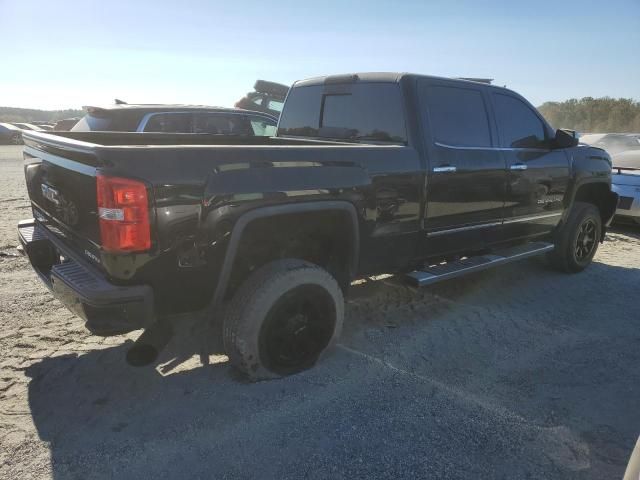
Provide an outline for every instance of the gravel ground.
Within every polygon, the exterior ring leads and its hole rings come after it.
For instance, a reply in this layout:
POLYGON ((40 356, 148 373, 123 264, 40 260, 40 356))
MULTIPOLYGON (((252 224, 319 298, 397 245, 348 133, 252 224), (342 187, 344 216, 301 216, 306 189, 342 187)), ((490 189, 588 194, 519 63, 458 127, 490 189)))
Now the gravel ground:
POLYGON ((598 252, 595 263, 584 273, 571 276, 548 271, 538 259, 509 265, 419 291, 412 290, 391 279, 356 285, 347 307, 344 336, 335 353, 311 371, 278 381, 249 384, 238 377, 221 356, 212 356, 210 366, 199 365, 196 322, 188 317, 157 368, 134 369, 124 364, 125 349, 135 334, 105 339, 89 335, 78 320, 50 296, 24 259, 16 256, 15 222, 29 216, 19 148, 0 146, 0 478, 324 478, 572 478, 589 479, 620 478, 640 430, 640 347, 638 287, 640 280, 640 230, 615 230, 598 252))

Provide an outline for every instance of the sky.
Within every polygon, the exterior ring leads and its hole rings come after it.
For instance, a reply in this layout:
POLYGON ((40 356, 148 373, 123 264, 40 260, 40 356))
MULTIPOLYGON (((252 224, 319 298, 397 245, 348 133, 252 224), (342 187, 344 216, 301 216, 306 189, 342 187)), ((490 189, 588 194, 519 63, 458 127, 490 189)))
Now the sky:
POLYGON ((576 1, 572 0, 498 1, 437 0, 355 1, 280 1, 110 0, 0 0, 0 106, 53 109, 109 104, 117 97, 131 103, 184 103, 231 106, 249 90, 257 78, 289 84, 298 79, 321 75, 369 71, 400 71, 454 77, 487 77, 524 95, 535 105, 572 98, 609 96, 640 99, 640 0, 576 1))

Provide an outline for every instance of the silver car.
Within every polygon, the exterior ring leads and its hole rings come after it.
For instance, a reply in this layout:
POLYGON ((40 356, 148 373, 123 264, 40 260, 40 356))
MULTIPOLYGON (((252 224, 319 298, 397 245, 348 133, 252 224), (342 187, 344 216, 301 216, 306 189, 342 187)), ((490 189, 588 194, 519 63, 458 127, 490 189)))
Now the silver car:
POLYGON ((613 167, 612 184, 612 190, 619 194, 619 201, 616 213, 616 219, 621 220, 626 220, 640 224, 640 150, 630 150, 614 155, 612 158, 613 167))

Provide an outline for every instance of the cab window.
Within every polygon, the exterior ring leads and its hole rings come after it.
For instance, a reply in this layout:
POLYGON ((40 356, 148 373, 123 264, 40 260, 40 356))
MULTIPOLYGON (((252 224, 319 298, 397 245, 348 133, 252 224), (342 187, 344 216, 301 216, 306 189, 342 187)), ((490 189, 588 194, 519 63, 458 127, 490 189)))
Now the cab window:
POLYGON ((545 146, 546 138, 544 125, 540 118, 533 112, 531 108, 519 99, 509 95, 493 93, 493 97, 496 119, 502 147, 521 148, 541 148, 545 146))
POLYGON ((421 96, 423 111, 427 110, 433 141, 451 146, 484 147, 491 147, 491 136, 487 113, 482 92, 476 89, 447 86, 433 85, 423 90, 421 96))

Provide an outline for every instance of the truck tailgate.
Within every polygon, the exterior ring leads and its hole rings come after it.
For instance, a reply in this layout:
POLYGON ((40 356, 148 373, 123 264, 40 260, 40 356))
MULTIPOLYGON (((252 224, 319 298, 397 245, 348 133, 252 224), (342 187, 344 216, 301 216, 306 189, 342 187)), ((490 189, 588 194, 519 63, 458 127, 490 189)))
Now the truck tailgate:
POLYGON ((27 188, 32 205, 34 217, 44 226, 65 242, 95 261, 99 256, 100 233, 97 212, 96 187, 96 169, 99 165, 99 160, 92 151, 91 144, 64 139, 64 144, 58 144, 54 136, 25 135, 24 165, 27 188))

